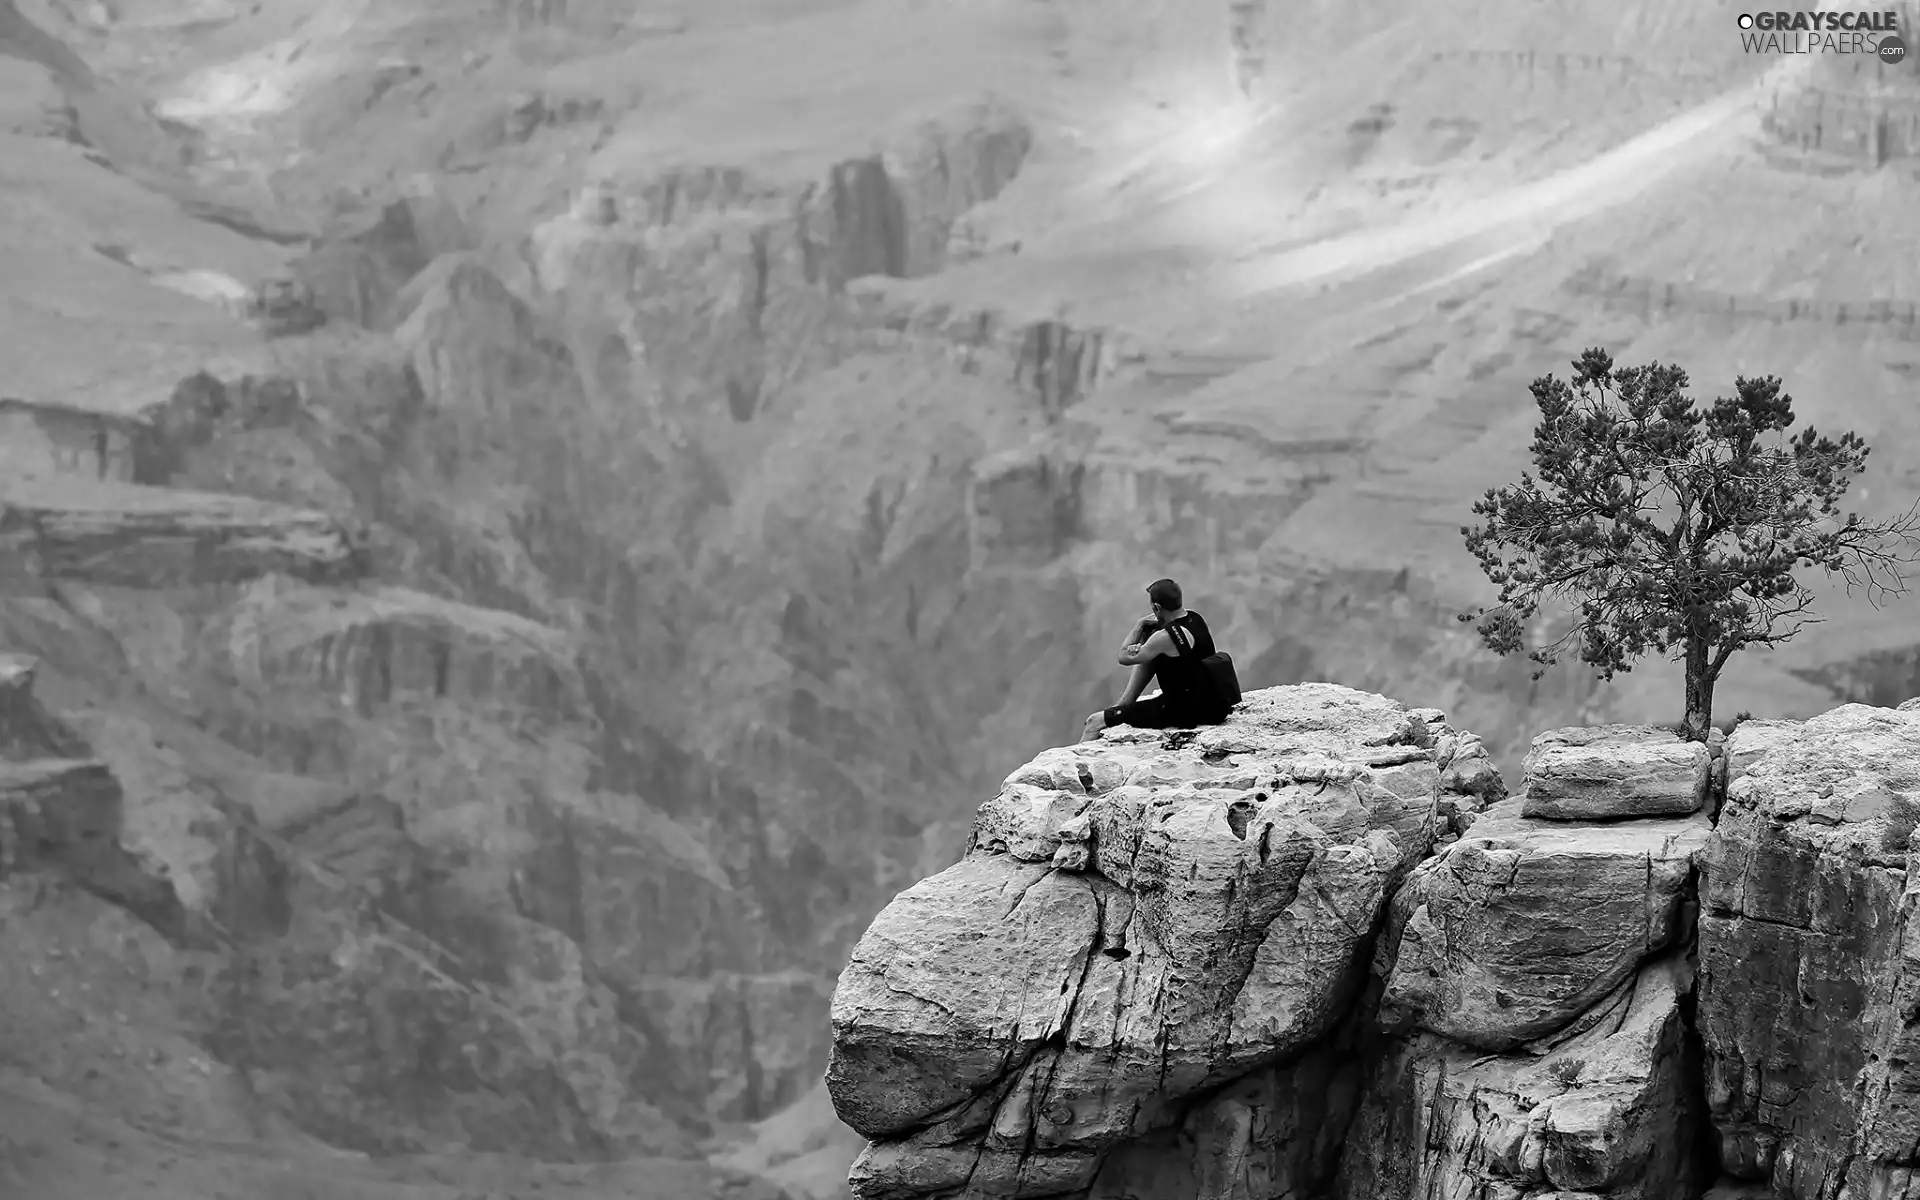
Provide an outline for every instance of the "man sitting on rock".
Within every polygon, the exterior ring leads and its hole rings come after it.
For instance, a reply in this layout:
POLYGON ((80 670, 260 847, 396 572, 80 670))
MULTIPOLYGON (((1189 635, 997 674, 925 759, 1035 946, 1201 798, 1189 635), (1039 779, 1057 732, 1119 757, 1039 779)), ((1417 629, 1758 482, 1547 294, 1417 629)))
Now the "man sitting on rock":
POLYGON ((1096 740, 1104 728, 1121 725, 1145 729, 1187 728, 1224 721, 1226 713, 1200 663, 1216 649, 1202 615, 1182 607, 1183 592, 1174 580, 1162 578, 1147 587, 1152 613, 1135 624, 1117 661, 1134 669, 1118 704, 1088 716, 1081 741, 1096 740), (1150 680, 1159 682, 1160 694, 1140 700, 1150 680))

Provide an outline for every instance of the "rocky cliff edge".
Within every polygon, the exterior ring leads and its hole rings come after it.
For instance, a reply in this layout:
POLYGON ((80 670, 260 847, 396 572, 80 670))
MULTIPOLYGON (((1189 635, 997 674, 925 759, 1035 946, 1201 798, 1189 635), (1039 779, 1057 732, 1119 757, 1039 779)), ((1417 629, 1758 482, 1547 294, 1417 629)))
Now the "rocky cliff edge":
POLYGON ((1010 776, 1000 794, 981 808, 964 861, 904 892, 881 913, 853 953, 833 1004, 835 1041, 827 1078, 841 1119, 872 1140, 851 1181, 861 1197, 1109 1194, 1132 1157, 1121 1151, 1181 1123, 1203 1097, 1256 1076, 1287 1101, 1266 1110, 1282 1125, 1248 1136, 1289 1147, 1268 1162, 1269 1194, 1286 1194, 1283 1179, 1323 1174, 1339 1142, 1298 1123, 1353 1092, 1358 1079, 1328 1058, 1365 986, 1367 954, 1389 897, 1408 872, 1501 786, 1474 738, 1451 731, 1437 715, 1332 685, 1305 685, 1251 694, 1229 724, 1192 733, 1111 732, 1102 742, 1048 751, 1010 776))
POLYGON ((1805 722, 1750 721, 1702 746, 1652 726, 1557 730, 1536 737, 1520 793, 1510 798, 1475 736, 1449 727, 1442 715, 1330 684, 1253 692, 1225 726, 1193 732, 1112 731, 1102 741, 1043 752, 980 809, 965 859, 898 895, 860 940, 835 994, 828 1086, 840 1118, 870 1140, 850 1179, 862 1200, 1063 1196, 1093 1200, 1184 1196, 1210 1200, 1656 1200, 1743 1195, 1819 1200, 1915 1196, 1911 956, 1906 844, 1919 814, 1920 713, 1851 705, 1805 722))

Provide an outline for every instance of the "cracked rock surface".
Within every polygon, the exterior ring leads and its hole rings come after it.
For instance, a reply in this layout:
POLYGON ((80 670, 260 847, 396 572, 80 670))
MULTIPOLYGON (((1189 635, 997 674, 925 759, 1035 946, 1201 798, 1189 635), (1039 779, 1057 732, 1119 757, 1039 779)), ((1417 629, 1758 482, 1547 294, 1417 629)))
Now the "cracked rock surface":
MULTIPOLYGON (((1049 751, 1014 773, 979 813, 965 860, 898 895, 858 944, 835 994, 828 1085, 841 1118, 871 1140, 851 1179, 860 1197, 1061 1195, 1096 1186, 1098 1195, 1130 1195, 1125 1164, 1101 1175, 1112 1148, 1187 1123, 1229 1146, 1240 1176, 1253 1157, 1267 1176, 1326 1170, 1332 1072, 1286 1069, 1332 1034, 1357 997, 1373 932, 1392 886, 1435 842, 1444 757, 1457 753, 1460 738, 1435 718, 1377 696, 1324 684, 1254 692, 1227 725, 1194 732, 1118 732, 1099 742, 1049 751), (1230 1082, 1266 1100, 1222 1094, 1195 1111, 1195 1098, 1230 1082)), ((1453 795, 1447 812, 1477 810, 1477 796, 1453 795)), ((1218 1154, 1199 1167, 1222 1170, 1218 1154)))
POLYGON ((1690 957, 1679 952, 1651 962, 1559 1033, 1511 1053, 1493 1056, 1426 1032, 1399 1043, 1377 1059, 1362 1110, 1349 1135, 1337 1196, 1344 1200, 1529 1200, 1592 1195, 1618 1200, 1666 1200, 1695 1194, 1691 1133, 1698 1119, 1687 1086, 1681 1002, 1693 982, 1690 957))
POLYGON ((1415 1027, 1482 1050, 1500 1052, 1553 1033, 1628 980, 1640 962, 1690 933, 1683 909, 1695 858, 1704 846, 1711 828, 1704 816, 1680 820, 1647 820, 1578 824, 1522 816, 1524 800, 1514 798, 1491 807, 1461 840, 1418 867, 1393 899, 1393 916, 1379 950, 1385 985, 1380 1017, 1392 1027, 1415 1027))
POLYGON ((1791 1200, 1846 1200, 1920 1196, 1917 1020, 1920 1016, 1920 934, 1912 920, 1916 890, 1908 850, 1920 792, 1920 712, 1847 705, 1802 723, 1749 721, 1736 728, 1727 743, 1732 776, 1720 819, 1702 860, 1699 1022, 1705 1052, 1706 1092, 1725 1170, 1741 1179, 1765 1182, 1791 1200))

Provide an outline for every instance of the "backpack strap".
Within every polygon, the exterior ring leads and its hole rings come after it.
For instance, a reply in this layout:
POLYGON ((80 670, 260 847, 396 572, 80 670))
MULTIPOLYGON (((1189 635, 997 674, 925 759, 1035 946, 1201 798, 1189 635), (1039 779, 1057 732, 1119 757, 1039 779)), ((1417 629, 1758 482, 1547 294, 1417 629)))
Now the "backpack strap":
POLYGON ((1176 656, 1182 658, 1188 657, 1193 649, 1185 640, 1191 636, 1189 631, 1177 623, 1170 623, 1165 626, 1170 638, 1176 646, 1176 656))

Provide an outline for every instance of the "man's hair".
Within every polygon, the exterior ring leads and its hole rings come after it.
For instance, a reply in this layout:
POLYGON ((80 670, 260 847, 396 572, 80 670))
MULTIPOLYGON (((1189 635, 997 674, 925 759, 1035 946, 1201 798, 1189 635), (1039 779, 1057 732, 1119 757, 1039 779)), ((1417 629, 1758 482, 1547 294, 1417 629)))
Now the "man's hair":
POLYGON ((1164 609, 1179 609, 1182 605, 1183 594, 1179 585, 1170 578, 1162 578, 1150 584, 1146 590, 1152 603, 1164 609))

